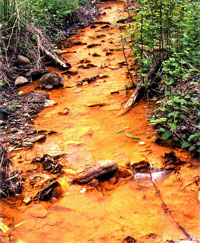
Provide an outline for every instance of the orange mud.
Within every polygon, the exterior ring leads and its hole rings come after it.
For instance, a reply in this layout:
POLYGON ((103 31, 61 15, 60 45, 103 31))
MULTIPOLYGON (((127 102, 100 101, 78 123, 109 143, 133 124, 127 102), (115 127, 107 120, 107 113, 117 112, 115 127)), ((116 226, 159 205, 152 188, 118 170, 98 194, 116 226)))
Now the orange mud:
MULTIPOLYGON (((140 242, 166 242, 167 239, 177 241, 186 237, 169 214, 164 212, 161 201, 156 192, 149 178, 138 180, 129 180, 121 179, 115 186, 105 181, 101 192, 96 190, 83 192, 84 186, 70 185, 73 174, 100 160, 111 159, 123 167, 128 162, 138 162, 145 159, 155 168, 161 168, 164 153, 174 151, 179 158, 189 163, 181 167, 179 173, 172 173, 155 181, 164 201, 172 212, 177 221, 186 229, 188 233, 196 239, 200 239, 200 216, 198 196, 199 184, 192 183, 199 174, 199 169, 196 161, 191 159, 190 155, 181 149, 176 149, 170 146, 160 146, 155 143, 156 132, 148 123, 147 119, 153 107, 146 101, 141 101, 128 113, 121 115, 122 105, 130 95, 125 93, 124 86, 130 83, 125 66, 119 68, 119 63, 124 61, 123 52, 118 50, 121 46, 118 38, 119 30, 114 27, 114 23, 120 18, 116 8, 122 8, 123 2, 108 2, 100 5, 100 13, 107 12, 97 21, 107 21, 112 24, 107 28, 101 28, 106 24, 95 24, 96 28, 88 27, 78 31, 76 35, 71 38, 72 42, 81 42, 85 45, 76 45, 61 51, 63 56, 72 66, 72 71, 77 71, 78 75, 64 76, 64 88, 59 89, 48 92, 51 99, 57 102, 57 104, 44 110, 38 115, 34 125, 37 130, 56 131, 56 134, 48 135, 46 141, 42 143, 36 143, 32 149, 28 150, 15 151, 10 154, 17 168, 22 169, 27 178, 25 182, 24 197, 31 194, 29 183, 31 177, 40 174, 31 161, 35 156, 41 156, 45 153, 52 155, 66 153, 66 156, 61 161, 64 166, 64 173, 59 179, 63 192, 61 199, 53 198, 50 202, 32 203, 26 206, 20 201, 14 201, 9 203, 5 201, 1 202, 3 222, 10 223, 13 216, 16 223, 25 222, 12 232, 13 243, 20 239, 28 243, 35 243, 42 242, 51 243, 58 242, 62 243, 85 242, 122 242, 127 236, 131 236, 140 242), (89 84, 84 82, 82 86, 77 86, 80 80, 99 75, 95 82, 89 84), (124 135, 128 132, 142 140, 143 144, 124 135), (88 61, 96 66, 84 70, 82 65, 86 65, 88 61), (70 110, 68 115, 60 114, 66 107, 70 110), (99 103, 103 106, 88 107, 99 103), (91 44, 99 44, 91 48, 87 48, 91 44), (120 93, 110 94, 115 91, 120 93), (27 173, 28 168, 32 173, 27 173)), ((37 87, 38 82, 21 88, 25 93, 37 87)), ((9 242, 8 237, 2 234, 2 242, 9 242)), ((51 68, 53 70, 62 73, 59 69, 51 68)))

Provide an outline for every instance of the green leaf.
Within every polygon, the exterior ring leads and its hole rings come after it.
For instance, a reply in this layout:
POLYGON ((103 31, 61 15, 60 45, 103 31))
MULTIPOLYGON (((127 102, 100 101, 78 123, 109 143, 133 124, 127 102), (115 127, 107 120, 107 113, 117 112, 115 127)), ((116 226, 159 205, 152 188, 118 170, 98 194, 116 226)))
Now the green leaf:
POLYGON ((189 142, 185 141, 184 140, 181 144, 182 149, 183 148, 187 148, 191 146, 191 144, 189 142))
POLYGON ((18 243, 26 243, 26 242, 20 239, 19 239, 15 242, 18 243))
POLYGON ((184 98, 188 99, 189 98, 191 97, 188 93, 184 98))
POLYGON ((26 223, 28 221, 26 220, 22 222, 14 225, 15 229, 16 228, 26 223))
POLYGON ((127 40, 125 38, 121 40, 122 45, 123 44, 127 44, 127 40))
POLYGON ((162 128, 157 129, 157 131, 162 132, 166 132, 166 129, 165 129, 161 127, 162 128))
POLYGON ((171 130, 176 130, 176 124, 172 123, 168 123, 168 125, 173 129, 171 130))
POLYGON ((118 134, 119 134, 123 132, 124 131, 120 130, 115 133, 118 134))
POLYGON ((168 131, 162 134, 162 138, 165 140, 168 140, 169 138, 172 134, 170 131, 168 131))
POLYGON ((200 135, 199 133, 195 133, 195 134, 190 135, 188 139, 189 142, 195 139, 196 137, 197 139, 200 135))
POLYGON ((126 133, 125 135, 130 138, 137 140, 141 140, 140 139, 139 137, 136 137, 129 133, 126 133))
POLYGON ((1 230, 5 233, 9 231, 10 229, 7 225, 2 222, 0 222, 0 230, 1 230))
POLYGON ((177 92, 180 96, 182 93, 179 89, 177 92))
POLYGON ((174 83, 174 80, 172 79, 168 79, 170 80, 166 80, 165 83, 166 85, 170 85, 174 83))
POLYGON ((195 104, 199 105, 199 102, 197 98, 193 98, 195 99, 192 99, 192 103, 195 104))

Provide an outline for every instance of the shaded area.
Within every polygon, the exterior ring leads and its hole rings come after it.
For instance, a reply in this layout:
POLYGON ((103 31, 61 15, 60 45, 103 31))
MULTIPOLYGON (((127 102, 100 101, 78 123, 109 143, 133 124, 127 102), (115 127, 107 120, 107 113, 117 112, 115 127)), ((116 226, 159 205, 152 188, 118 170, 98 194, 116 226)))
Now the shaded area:
POLYGON ((15 196, 18 194, 20 194, 22 191, 22 185, 23 183, 21 178, 20 177, 21 172, 19 171, 14 171, 10 160, 7 156, 7 152, 6 151, 3 147, 1 143, 0 144, 0 199, 1 201, 2 197, 15 196))

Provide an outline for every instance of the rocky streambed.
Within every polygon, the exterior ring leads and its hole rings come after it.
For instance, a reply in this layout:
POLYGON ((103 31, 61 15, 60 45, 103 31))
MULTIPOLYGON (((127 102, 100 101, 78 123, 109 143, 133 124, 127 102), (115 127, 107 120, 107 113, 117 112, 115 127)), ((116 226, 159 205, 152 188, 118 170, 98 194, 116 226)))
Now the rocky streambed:
POLYGON ((69 69, 64 71, 54 67, 50 67, 51 72, 57 72, 62 79, 61 87, 49 90, 39 89, 40 81, 18 88, 25 94, 22 99, 33 96, 30 100, 34 101, 34 93, 27 93, 37 90, 38 94, 36 103, 40 110, 40 105, 44 105, 44 100, 48 100, 48 107, 40 112, 27 130, 30 134, 22 140, 13 139, 20 144, 12 144, 9 157, 14 163, 16 170, 21 171, 21 176, 26 179, 23 183, 23 190, 20 196, 1 201, 1 218, 6 225, 10 225, 10 229, 5 233, 1 232, 1 238, 3 242, 9 242, 9 236, 14 242, 20 239, 26 242, 38 242, 43 241, 49 243, 57 241, 62 242, 188 242, 196 242, 200 239, 199 228, 199 164, 191 155, 182 149, 176 148, 169 144, 156 143, 158 136, 147 120, 154 106, 151 102, 141 101, 127 113, 122 112, 122 104, 127 100, 131 93, 125 90, 124 85, 129 86, 130 82, 118 36, 121 31, 113 26, 121 17, 124 3, 120 1, 112 1, 99 4, 101 17, 86 28, 81 29, 61 46, 60 52, 70 65, 69 69), (12 229, 12 220, 16 226, 12 229), (21 144, 27 145, 22 150, 21 144))

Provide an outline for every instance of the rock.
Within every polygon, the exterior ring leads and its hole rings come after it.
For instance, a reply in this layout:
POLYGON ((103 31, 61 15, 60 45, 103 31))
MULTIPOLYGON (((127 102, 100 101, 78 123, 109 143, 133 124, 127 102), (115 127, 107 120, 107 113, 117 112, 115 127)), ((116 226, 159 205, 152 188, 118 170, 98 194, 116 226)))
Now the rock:
POLYGON ((18 62, 21 64, 25 64, 23 65, 30 64, 30 60, 27 58, 21 55, 18 55, 18 62))
POLYGON ((27 205, 32 202, 32 198, 31 197, 27 197, 25 198, 24 198, 23 202, 27 205))
POLYGON ((92 104, 87 104, 88 107, 98 107, 96 106, 100 107, 105 106, 105 103, 101 102, 103 103, 98 102, 100 103, 92 103, 94 104, 90 103, 92 104))
POLYGON ((68 108, 64 108, 63 110, 58 113, 62 115, 67 115, 68 114, 70 110, 68 108))
POLYGON ((24 141, 22 144, 23 147, 33 147, 35 145, 33 143, 28 141, 24 141))
POLYGON ((23 85, 28 83, 29 82, 28 79, 24 78, 26 77, 21 76, 17 77, 17 79, 15 81, 15 85, 23 85))
POLYGON ((120 167, 117 172, 116 175, 120 178, 126 178, 132 176, 134 176, 134 174, 131 170, 121 167, 120 167))
POLYGON ((39 135, 30 139, 29 138, 29 142, 33 143, 41 141, 44 141, 46 139, 46 135, 44 134, 40 134, 42 135, 39 135))
POLYGON ((0 120, 7 120, 9 114, 4 108, 0 108, 0 120))
POLYGON ((96 179, 91 180, 88 184, 88 186, 95 187, 97 187, 99 185, 99 181, 96 179))
POLYGON ((40 78, 40 88, 51 90, 51 89, 59 87, 63 87, 63 80, 65 80, 61 77, 60 77, 58 73, 54 72, 49 72, 51 73, 48 73, 44 75, 40 78))
POLYGON ((54 189, 59 186, 61 185, 56 181, 52 182, 49 183, 51 184, 47 186, 36 194, 34 197, 34 199, 40 200, 43 201, 47 201, 53 197, 54 196, 53 193, 54 189))
POLYGON ((44 107, 49 107, 53 106, 57 104, 55 101, 51 100, 47 100, 49 99, 45 100, 44 107))
POLYGON ((6 125, 5 121, 1 120, 1 111, 0 114, 0 126, 2 126, 6 125))
POLYGON ((136 243, 136 239, 130 236, 127 236, 123 241, 123 243, 136 243))
POLYGON ((34 80, 41 78, 42 76, 43 75, 47 73, 49 73, 49 71, 47 67, 43 67, 45 68, 36 69, 38 68, 34 69, 32 69, 28 72, 26 74, 27 77, 31 77, 33 81, 34 80))
POLYGON ((42 166, 44 170, 49 171, 49 172, 54 174, 61 173, 62 173, 62 168, 63 166, 59 163, 58 163, 55 161, 54 161, 53 157, 47 154, 44 154, 43 157, 37 157, 32 160, 32 163, 38 163, 36 162, 42 163, 42 166))
POLYGON ((42 205, 38 204, 36 205, 35 205, 31 208, 29 212, 31 216, 35 217, 36 218, 45 218, 47 215, 47 211, 42 205))
POLYGON ((111 160, 102 160, 104 161, 100 161, 96 164, 75 175, 73 182, 82 183, 87 183, 91 181, 100 177, 111 173, 117 170, 118 168, 118 164, 111 160))
POLYGON ((136 173, 149 173, 150 169, 150 163, 146 161, 139 161, 141 162, 133 163, 129 166, 133 169, 133 171, 136 173))
POLYGON ((169 153, 165 153, 164 156, 164 161, 163 165, 165 169, 169 171, 172 170, 179 169, 181 165, 185 164, 186 162, 179 159, 173 151, 169 153))

